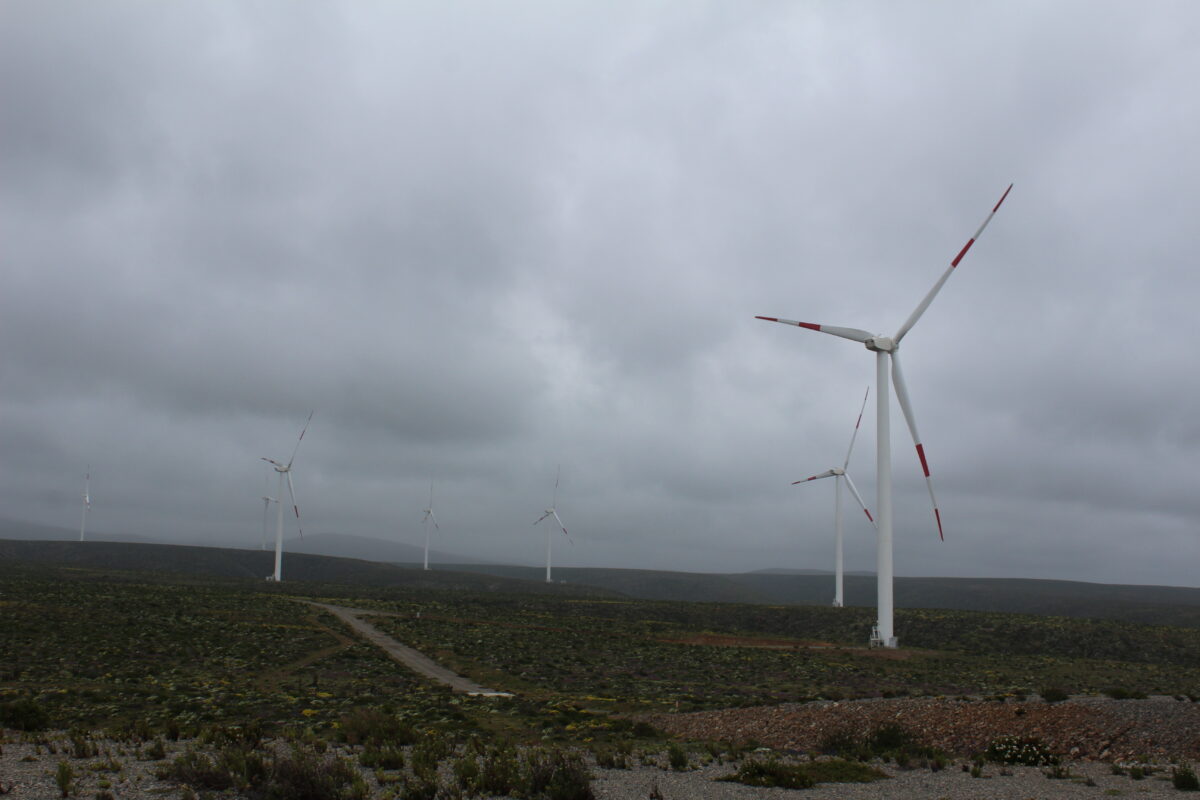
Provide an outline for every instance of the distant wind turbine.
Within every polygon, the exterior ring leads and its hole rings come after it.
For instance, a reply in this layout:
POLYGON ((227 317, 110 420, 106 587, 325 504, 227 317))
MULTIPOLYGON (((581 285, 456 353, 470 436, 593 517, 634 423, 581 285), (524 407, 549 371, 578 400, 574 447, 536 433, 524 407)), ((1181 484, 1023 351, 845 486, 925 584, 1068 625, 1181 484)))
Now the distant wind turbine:
POLYGON ((847 470, 869 392, 868 387, 854 428, 846 456, 842 466, 833 468, 803 480, 792 482, 795 485, 828 477, 835 477, 835 539, 836 543, 835 564, 835 595, 832 606, 843 607, 843 536, 842 513, 842 479, 844 478, 848 487, 869 520, 875 526, 875 522, 854 484, 847 470))
POLYGON ((291 475, 291 469, 297 452, 313 416, 311 410, 289 461, 284 465, 270 458, 265 457, 261 459, 271 464, 279 475, 279 486, 276 501, 278 505, 277 525, 274 564, 274 573, 267 578, 276 582, 281 581, 281 561, 283 530, 283 512, 282 503, 283 491, 285 476, 289 494, 297 521, 298 530, 302 539, 302 528, 298 506, 296 502, 291 475))
POLYGON ((273 498, 264 494, 261 498, 264 502, 263 532, 259 550, 265 550, 265 545, 267 536, 268 514, 269 506, 271 502, 278 502, 273 498))
POLYGON ((893 626, 893 529, 889 408, 892 386, 908 426, 927 482, 940 537, 944 538, 941 519, 933 489, 927 462, 898 360, 898 349, 901 341, 923 314, 951 274, 987 226, 1011 190, 1011 183, 978 229, 953 259, 947 269, 892 338, 855 328, 847 328, 761 316, 756 318, 822 332, 861 343, 876 355, 877 407, 877 525, 878 529, 877 566, 878 619, 870 643, 895 649, 898 645, 893 626), (888 371, 889 359, 891 368, 890 385, 888 371))
MULTIPOLYGON (((539 519, 535 521, 534 525, 536 525, 552 515, 564 535, 571 541, 566 528, 556 510, 557 491, 561 474, 561 467, 559 467, 556 476, 556 480, 552 503, 551 505, 539 519)), ((546 537, 546 582, 551 584, 551 537, 552 529, 548 526, 546 537)))
POLYGON ((429 552, 430 538, 429 523, 432 522, 434 528, 440 531, 433 509, 433 485, 431 482, 429 506, 424 511, 423 524, 425 528, 424 570, 429 570, 429 552))
POLYGON ((80 537, 79 541, 83 542, 85 537, 86 521, 88 512, 90 509, 90 464, 85 475, 85 488, 82 497, 82 515, 80 537))

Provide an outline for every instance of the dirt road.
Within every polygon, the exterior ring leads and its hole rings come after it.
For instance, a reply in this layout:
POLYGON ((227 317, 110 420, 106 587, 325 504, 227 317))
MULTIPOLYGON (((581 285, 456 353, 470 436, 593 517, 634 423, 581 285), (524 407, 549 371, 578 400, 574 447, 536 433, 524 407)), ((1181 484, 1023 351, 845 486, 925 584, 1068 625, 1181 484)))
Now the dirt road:
POLYGON ((453 690, 471 695, 488 696, 511 696, 511 694, 483 687, 438 664, 420 652, 397 641, 364 620, 364 616, 386 614, 369 610, 349 608, 311 601, 302 601, 327 611, 341 620, 357 634, 386 652, 390 657, 418 673, 443 684, 450 686, 453 690))

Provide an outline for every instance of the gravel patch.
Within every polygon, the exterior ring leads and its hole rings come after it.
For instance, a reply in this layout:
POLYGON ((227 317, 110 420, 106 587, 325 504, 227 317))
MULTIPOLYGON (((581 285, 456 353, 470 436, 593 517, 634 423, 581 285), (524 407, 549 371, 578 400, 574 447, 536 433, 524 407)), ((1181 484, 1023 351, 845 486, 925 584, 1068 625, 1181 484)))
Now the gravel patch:
POLYGON ((867 784, 822 784, 806 790, 764 789, 713 780, 734 771, 732 765, 710 766, 687 772, 668 772, 652 767, 641 767, 631 770, 597 770, 593 788, 598 800, 646 800, 654 789, 666 800, 768 800, 772 798, 791 798, 809 800, 916 800, 944 798, 956 800, 1026 800, 1032 798, 1174 798, 1187 797, 1172 786, 1169 767, 1141 781, 1112 774, 1110 765, 1094 762, 1073 762, 1069 764, 1070 779, 1048 779, 1041 768, 1013 767, 1002 770, 994 765, 985 766, 983 778, 973 778, 958 765, 936 773, 925 770, 901 771, 882 766, 891 778, 867 784), (1096 785, 1087 785, 1089 779, 1096 785))
POLYGON ((1007 702, 942 698, 898 698, 783 705, 680 714, 653 714, 644 718, 656 727, 685 739, 700 740, 754 741, 778 750, 815 751, 829 735, 847 730, 862 735, 890 722, 901 725, 922 745, 933 746, 952 754, 982 753, 993 739, 1005 735, 1039 738, 1053 752, 1072 759, 1118 761, 1140 759, 1200 759, 1200 704, 1162 696, 1138 701, 1083 696, 1053 704, 1038 700, 1007 702))

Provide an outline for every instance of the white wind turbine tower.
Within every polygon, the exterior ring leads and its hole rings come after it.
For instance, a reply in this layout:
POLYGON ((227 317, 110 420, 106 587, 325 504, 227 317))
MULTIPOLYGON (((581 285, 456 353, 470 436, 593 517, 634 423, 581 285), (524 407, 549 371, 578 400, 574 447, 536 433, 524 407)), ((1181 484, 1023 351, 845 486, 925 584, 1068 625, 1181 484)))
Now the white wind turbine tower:
POLYGON ((85 488, 82 497, 82 515, 80 537, 79 541, 84 541, 87 515, 90 508, 90 464, 85 475, 85 488))
POLYGON ((835 563, 835 596, 833 602, 834 607, 843 607, 843 535, 842 512, 842 481, 844 477, 850 491, 873 526, 875 522, 847 470, 869 393, 868 387, 858 416, 843 465, 802 480, 793 482, 794 485, 829 477, 835 477, 835 538, 836 542, 835 563))
POLYGON ((423 524, 425 528, 424 570, 429 570, 429 553, 430 537, 429 524, 431 521, 435 529, 440 531, 433 509, 433 484, 431 483, 429 506, 424 511, 423 524))
POLYGON ((893 648, 898 646, 893 627, 893 524, 889 410, 890 396, 888 367, 890 358, 891 382, 913 439, 927 483, 940 536, 944 534, 922 442, 919 436, 898 358, 898 349, 902 339, 919 319, 957 266, 984 230, 1011 190, 1011 183, 978 229, 957 254, 941 277, 892 338, 859 329, 839 327, 761 316, 757 319, 793 325, 859 342, 876 355, 877 406, 877 519, 878 534, 877 565, 878 620, 870 643, 893 648))
POLYGON ((261 498, 264 502, 263 532, 259 550, 265 550, 265 545, 267 536, 268 514, 269 506, 271 502, 277 502, 276 499, 264 494, 261 498))
POLYGON ((311 410, 291 456, 286 466, 265 456, 261 459, 271 464, 279 475, 279 486, 276 501, 278 505, 277 525, 274 564, 274 573, 267 579, 277 582, 281 581, 281 560, 283 529, 283 512, 282 503, 283 489, 285 477, 294 512, 297 519, 298 530, 302 539, 302 529, 298 507, 296 503, 291 476, 291 469, 297 451, 310 423, 313 414, 311 410))
MULTIPOLYGON (((557 491, 561 474, 561 467, 559 467, 557 474, 552 504, 539 519, 535 521, 534 525, 536 525, 552 515, 564 535, 570 540, 568 532, 557 513, 556 508, 557 491)), ((552 529, 548 527, 546 537, 546 582, 551 584, 551 537, 552 529)))

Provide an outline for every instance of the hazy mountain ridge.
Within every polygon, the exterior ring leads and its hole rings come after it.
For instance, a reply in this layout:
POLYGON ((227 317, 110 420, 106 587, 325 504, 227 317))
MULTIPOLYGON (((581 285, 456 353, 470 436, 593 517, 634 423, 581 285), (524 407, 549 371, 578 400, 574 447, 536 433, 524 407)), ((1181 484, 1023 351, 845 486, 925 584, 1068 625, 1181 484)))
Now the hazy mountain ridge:
MULTIPOLYGON (((647 600, 828 606, 833 592, 833 575, 772 573, 712 574, 646 570, 561 567, 553 569, 554 584, 544 582, 544 568, 488 564, 432 563, 429 572, 414 564, 405 565, 287 551, 284 555, 284 580, 381 586, 422 585, 459 588, 467 591, 589 594, 647 600)), ((895 578, 895 607, 985 611, 1115 619, 1148 624, 1166 624, 1200 628, 1200 589, 1185 587, 1110 585, 1071 581, 1006 578, 895 578)), ((0 560, 64 564, 95 569, 133 570, 233 578, 263 578, 272 571, 273 551, 121 542, 0 539, 0 560)), ((874 576, 846 575, 845 584, 846 605, 873 607, 876 588, 874 576)))

